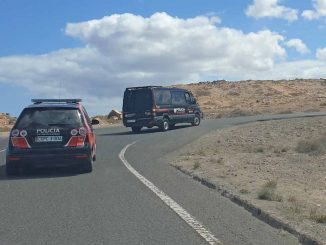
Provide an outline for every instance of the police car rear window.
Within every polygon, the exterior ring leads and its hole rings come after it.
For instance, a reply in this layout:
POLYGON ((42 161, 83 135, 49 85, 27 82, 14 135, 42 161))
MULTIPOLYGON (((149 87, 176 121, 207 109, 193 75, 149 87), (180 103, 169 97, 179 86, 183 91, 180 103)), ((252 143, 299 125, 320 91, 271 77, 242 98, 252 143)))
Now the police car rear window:
POLYGON ((23 111, 17 122, 16 127, 19 128, 25 128, 39 126, 61 126, 82 127, 83 123, 81 115, 78 109, 70 108, 28 108, 23 111))

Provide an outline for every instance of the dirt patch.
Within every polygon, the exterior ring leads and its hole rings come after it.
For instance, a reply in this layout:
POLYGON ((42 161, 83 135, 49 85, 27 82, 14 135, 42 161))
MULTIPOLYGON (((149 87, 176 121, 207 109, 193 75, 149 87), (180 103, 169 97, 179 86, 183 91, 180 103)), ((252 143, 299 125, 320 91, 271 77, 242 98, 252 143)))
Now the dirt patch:
POLYGON ((205 136, 181 150, 180 156, 175 160, 171 164, 187 172, 200 177, 238 196, 280 220, 292 226, 298 231, 309 234, 326 244, 326 121, 326 117, 318 117, 314 118, 305 118, 260 122, 234 127, 213 132, 205 136))

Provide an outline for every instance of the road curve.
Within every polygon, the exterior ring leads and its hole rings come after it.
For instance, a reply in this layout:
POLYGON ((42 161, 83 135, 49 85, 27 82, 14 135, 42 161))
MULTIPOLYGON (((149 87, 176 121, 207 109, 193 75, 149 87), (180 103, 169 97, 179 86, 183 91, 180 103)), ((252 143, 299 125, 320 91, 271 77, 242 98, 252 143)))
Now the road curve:
MULTIPOLYGON (((260 116, 217 120, 204 120, 200 127, 182 127, 163 133, 153 130, 147 130, 140 134, 131 134, 128 129, 117 127, 96 130, 98 146, 98 160, 94 165, 93 173, 80 175, 68 170, 35 171, 29 174, 13 178, 6 177, 4 170, 4 152, 0 152, 0 244, 150 244, 209 244, 193 228, 182 219, 126 168, 119 158, 119 154, 124 147, 132 142, 138 141, 123 154, 131 166, 179 205, 213 234, 219 240, 224 244, 298 244, 297 239, 291 235, 283 233, 256 219, 248 212, 211 190, 183 175, 173 168, 162 158, 177 149, 212 130, 261 119, 272 118, 260 116)), ((5 148, 7 139, 0 138, 0 151, 5 148)))

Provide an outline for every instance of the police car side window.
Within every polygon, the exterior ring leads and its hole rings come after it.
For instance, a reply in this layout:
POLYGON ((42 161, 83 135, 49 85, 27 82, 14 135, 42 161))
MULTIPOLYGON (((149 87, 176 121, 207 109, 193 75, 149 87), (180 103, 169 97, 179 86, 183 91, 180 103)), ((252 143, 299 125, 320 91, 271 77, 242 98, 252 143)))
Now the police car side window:
POLYGON ((86 118, 88 124, 91 125, 91 122, 90 117, 89 117, 87 112, 86 111, 84 107, 82 107, 82 110, 86 118))
POLYGON ((171 92, 172 100, 172 104, 177 105, 181 105, 185 104, 186 100, 185 99, 185 95, 183 91, 173 91, 171 92))

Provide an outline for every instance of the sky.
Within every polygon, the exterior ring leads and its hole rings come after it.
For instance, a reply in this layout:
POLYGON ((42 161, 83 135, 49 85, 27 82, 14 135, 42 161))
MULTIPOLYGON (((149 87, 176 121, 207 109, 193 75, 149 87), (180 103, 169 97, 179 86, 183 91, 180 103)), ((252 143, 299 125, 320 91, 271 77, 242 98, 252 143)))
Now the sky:
POLYGON ((176 0, 172 1, 160 0, 54 0, 50 1, 38 0, 0 0, 0 112, 7 112, 16 117, 26 105, 30 104, 30 98, 82 98, 84 104, 91 115, 106 114, 112 109, 121 110, 123 92, 126 87, 148 85, 166 85, 224 79, 232 81, 254 79, 326 78, 326 0, 176 0))

